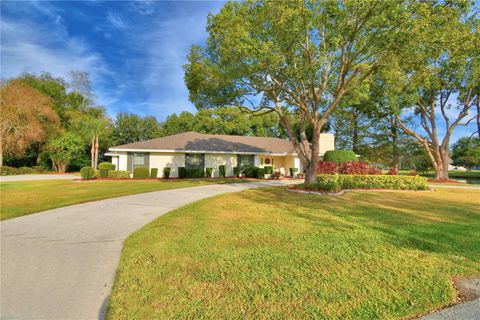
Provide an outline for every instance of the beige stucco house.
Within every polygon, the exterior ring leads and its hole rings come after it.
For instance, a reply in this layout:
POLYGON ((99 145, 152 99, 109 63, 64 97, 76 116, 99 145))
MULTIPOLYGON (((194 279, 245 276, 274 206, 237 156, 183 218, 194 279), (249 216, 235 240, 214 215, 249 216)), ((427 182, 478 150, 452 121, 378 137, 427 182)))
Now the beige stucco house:
MULTIPOLYGON (((171 167, 171 177, 178 177, 178 167, 205 168, 212 168, 214 177, 219 177, 219 165, 226 165, 226 176, 233 176, 233 167, 249 165, 259 167, 270 166, 288 176, 290 168, 297 168, 299 173, 303 171, 300 161, 290 141, 278 138, 220 135, 201 134, 194 132, 187 132, 175 135, 112 147, 106 155, 112 157, 112 163, 116 166, 116 170, 126 170, 132 172, 135 167, 158 168, 158 177, 163 177, 163 167, 171 167)), ((320 157, 327 151, 334 149, 334 138, 332 134, 321 134, 320 141, 320 157)))

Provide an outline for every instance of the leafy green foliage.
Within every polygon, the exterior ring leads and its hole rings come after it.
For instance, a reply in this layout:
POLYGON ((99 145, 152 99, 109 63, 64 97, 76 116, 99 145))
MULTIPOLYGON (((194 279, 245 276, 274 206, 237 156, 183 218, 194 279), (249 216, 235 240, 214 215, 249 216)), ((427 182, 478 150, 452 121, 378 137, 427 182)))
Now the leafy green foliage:
POLYGON ((121 179, 125 179, 130 178, 130 173, 127 171, 121 171, 123 170, 118 171, 114 170, 110 170, 109 172, 108 170, 108 178, 121 179))
POLYGON ((205 170, 201 168, 186 168, 185 171, 185 177, 188 178, 201 178, 205 177, 205 170))
POLYGON ((219 165, 219 175, 221 178, 225 178, 226 174, 226 166, 224 165, 219 165))
POLYGON ((80 173, 82 179, 93 179, 94 177, 94 170, 93 168, 89 166, 84 166, 86 167, 81 168, 80 173))
POLYGON ((417 176, 385 175, 328 175, 318 175, 317 180, 318 186, 322 189, 326 189, 329 183, 338 182, 341 186, 342 189, 382 189, 405 190, 424 190, 428 188, 427 183, 428 178, 417 176))
POLYGON ((239 177, 239 176, 241 172, 239 168, 237 167, 233 167, 233 173, 235 177, 239 177))
POLYGON ((100 162, 102 163, 98 164, 98 169, 100 173, 100 177, 104 178, 108 177, 108 172, 111 170, 115 170, 115 165, 109 162, 100 162))
POLYGON ((163 176, 165 179, 169 179, 171 171, 171 168, 169 167, 164 167, 163 170, 163 176))
POLYGON ((186 178, 187 176, 186 172, 186 168, 184 167, 178 167, 178 177, 181 178, 186 178))
POLYGON ((133 178, 141 179, 145 178, 149 178, 149 172, 148 168, 144 167, 136 167, 138 168, 134 168, 133 174, 133 178))
POLYGON ((47 148, 54 167, 56 167, 59 172, 65 172, 70 162, 81 154, 84 150, 84 146, 83 142, 80 137, 73 133, 67 132, 56 138, 50 141, 47 148))
POLYGON ((205 169, 206 173, 206 177, 208 178, 212 178, 213 168, 209 168, 211 167, 205 169))
POLYGON ((340 163, 352 161, 356 160, 356 155, 353 151, 349 150, 331 150, 324 153, 323 161, 328 162, 340 163))
POLYGON ((157 178, 158 174, 158 168, 151 168, 150 174, 150 178, 157 178))
POLYGON ((272 174, 273 170, 273 167, 271 166, 264 166, 265 174, 272 174))
POLYGON ((265 177, 265 169, 263 168, 256 168, 256 178, 260 179, 264 179, 265 177))
POLYGON ((118 145, 141 141, 152 139, 161 136, 160 129, 160 125, 154 116, 147 116, 142 119, 139 115, 122 112, 117 114, 113 127, 112 134, 112 139, 114 144, 118 145))
POLYGON ((480 138, 476 137, 472 137, 470 140, 468 137, 463 137, 458 140, 453 146, 452 151, 452 158, 455 165, 459 166, 463 166, 469 169, 475 166, 480 166, 480 138))

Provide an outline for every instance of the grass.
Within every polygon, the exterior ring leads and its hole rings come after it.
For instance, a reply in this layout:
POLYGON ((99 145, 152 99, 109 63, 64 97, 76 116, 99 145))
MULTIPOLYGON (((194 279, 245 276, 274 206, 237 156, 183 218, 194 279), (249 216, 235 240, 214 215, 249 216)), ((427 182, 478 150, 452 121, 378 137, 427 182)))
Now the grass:
POLYGON ((77 182, 66 180, 27 181, 11 182, 4 182, 0 183, 0 195, 1 205, 0 220, 5 220, 42 211, 85 202, 133 194, 170 189, 196 186, 212 184, 219 184, 235 182, 242 182, 242 180, 226 179, 181 179, 177 180, 149 180, 141 181, 137 180, 101 181, 77 182))
POLYGON ((456 294, 451 284, 451 276, 480 274, 480 191, 444 189, 433 192, 391 193, 353 192, 341 197, 317 196, 287 193, 283 188, 263 188, 206 199, 176 210, 156 220, 132 235, 126 240, 108 310, 108 319, 395 319, 414 316, 451 303, 456 294))

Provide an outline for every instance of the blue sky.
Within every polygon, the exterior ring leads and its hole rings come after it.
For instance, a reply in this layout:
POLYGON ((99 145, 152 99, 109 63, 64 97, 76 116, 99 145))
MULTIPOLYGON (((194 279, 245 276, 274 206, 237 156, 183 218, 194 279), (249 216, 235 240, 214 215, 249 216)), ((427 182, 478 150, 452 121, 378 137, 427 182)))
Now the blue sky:
MULTIPOLYGON (((67 73, 72 70, 86 71, 90 74, 98 104, 106 107, 109 115, 113 118, 118 112, 126 111, 142 115, 154 115, 159 120, 164 120, 166 116, 186 110, 194 112, 195 108, 188 100, 188 91, 184 85, 182 65, 186 62, 186 56, 192 44, 203 44, 208 36, 205 30, 208 13, 218 13, 223 5, 224 1, 131 1, 1 1, 1 78, 12 78, 23 72, 36 72, 47 71, 56 76, 66 77, 67 73)), ((474 121, 467 127, 458 127, 452 138, 452 142, 475 131, 474 121)), ((439 126, 440 135, 444 127, 439 126)), ((454 114, 455 109, 448 112, 454 114)))
POLYGON ((155 115, 160 121, 173 112, 196 111, 188 99, 188 91, 184 85, 182 65, 186 62, 186 56, 192 44, 203 44, 207 36, 205 29, 208 13, 218 13, 224 2, 212 1, 170 2, 162 1, 139 2, 115 1, 68 1, 38 2, 1 1, 1 78, 15 77, 23 72, 35 72, 48 71, 57 76, 65 76, 71 70, 88 71, 91 77, 98 104, 106 106, 108 113, 112 116, 121 111, 127 111, 143 115, 155 115))

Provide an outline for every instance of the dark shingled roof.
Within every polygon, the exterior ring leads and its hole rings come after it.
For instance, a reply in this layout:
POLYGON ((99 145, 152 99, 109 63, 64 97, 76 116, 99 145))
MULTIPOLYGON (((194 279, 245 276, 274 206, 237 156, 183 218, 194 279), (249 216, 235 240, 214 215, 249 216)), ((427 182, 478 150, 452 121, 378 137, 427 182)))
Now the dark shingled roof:
POLYGON ((282 154, 295 152, 292 143, 287 140, 277 138, 265 137, 236 136, 226 135, 219 135, 203 134, 195 132, 186 132, 184 133, 117 146, 110 148, 113 152, 117 149, 148 150, 172 150, 181 152, 186 151, 228 152, 236 153, 237 152, 268 153, 277 153, 282 154))

